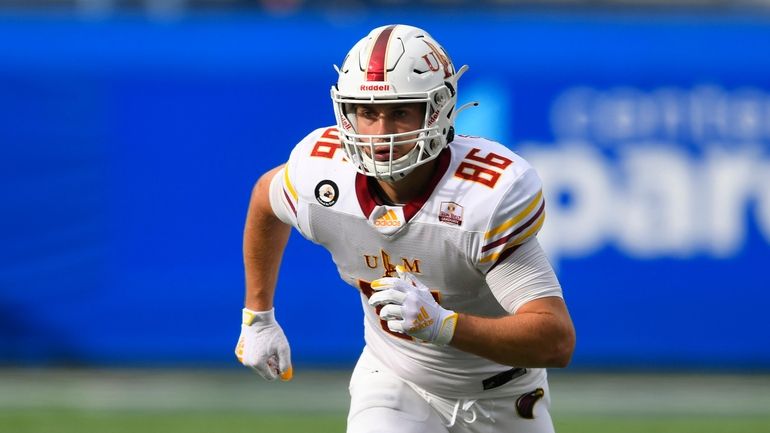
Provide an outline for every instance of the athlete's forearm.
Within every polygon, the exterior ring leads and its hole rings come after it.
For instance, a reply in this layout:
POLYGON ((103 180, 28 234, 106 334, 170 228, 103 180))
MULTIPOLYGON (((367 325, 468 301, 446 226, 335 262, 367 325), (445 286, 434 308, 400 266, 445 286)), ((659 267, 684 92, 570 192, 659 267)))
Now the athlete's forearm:
POLYGON ((274 215, 269 202, 269 190, 270 180, 280 167, 263 175, 253 189, 244 231, 243 244, 243 252, 246 286, 244 306, 255 311, 265 311, 273 307, 273 298, 279 269, 283 253, 290 233, 291 227, 285 224, 274 215))
POLYGON ((514 315, 498 318, 485 318, 460 313, 454 335, 450 343, 455 348, 478 355, 502 364, 523 367, 565 367, 570 361, 575 343, 574 329, 561 299, 555 297, 532 301, 548 308, 534 308, 536 304, 514 315))

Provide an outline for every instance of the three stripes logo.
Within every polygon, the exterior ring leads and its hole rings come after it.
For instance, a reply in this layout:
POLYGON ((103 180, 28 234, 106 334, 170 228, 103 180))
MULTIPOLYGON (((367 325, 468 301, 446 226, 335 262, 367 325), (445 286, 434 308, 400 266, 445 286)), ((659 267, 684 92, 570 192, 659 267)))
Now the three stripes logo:
POLYGON ((394 210, 390 209, 387 213, 376 219, 374 223, 376 227, 399 227, 402 225, 402 221, 400 221, 394 210))
POLYGON ((430 316, 423 306, 421 306, 418 314, 416 319, 413 321, 412 326, 409 330, 409 332, 416 332, 420 330, 424 329, 432 325, 434 321, 430 316))

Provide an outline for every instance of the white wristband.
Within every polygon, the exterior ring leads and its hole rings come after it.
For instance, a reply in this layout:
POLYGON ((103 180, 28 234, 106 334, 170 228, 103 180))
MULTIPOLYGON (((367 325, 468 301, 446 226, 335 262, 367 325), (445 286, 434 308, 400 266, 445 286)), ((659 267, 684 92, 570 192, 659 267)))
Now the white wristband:
POLYGON ((275 323, 274 307, 267 311, 254 311, 247 308, 243 308, 242 313, 242 323, 245 325, 250 326, 255 323, 275 323))

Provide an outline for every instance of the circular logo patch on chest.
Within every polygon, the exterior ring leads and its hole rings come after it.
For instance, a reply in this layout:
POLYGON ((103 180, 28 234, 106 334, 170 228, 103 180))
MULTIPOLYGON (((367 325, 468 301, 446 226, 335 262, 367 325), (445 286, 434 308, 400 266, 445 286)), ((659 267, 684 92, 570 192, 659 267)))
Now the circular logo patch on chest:
POLYGON ((339 191, 337 185, 333 181, 329 180, 324 180, 319 182, 315 188, 315 196, 318 202, 325 207, 329 207, 334 205, 337 201, 339 195, 339 191))

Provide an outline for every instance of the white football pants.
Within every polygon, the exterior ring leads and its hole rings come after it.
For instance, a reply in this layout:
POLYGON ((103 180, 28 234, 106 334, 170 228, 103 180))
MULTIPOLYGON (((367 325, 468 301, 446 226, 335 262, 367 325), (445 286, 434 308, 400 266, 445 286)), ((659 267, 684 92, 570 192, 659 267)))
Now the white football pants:
POLYGON ((347 433, 554 433, 554 428, 549 414, 550 396, 546 380, 537 386, 544 391, 544 395, 534 404, 533 419, 525 419, 516 412, 517 396, 489 399, 467 400, 448 399, 428 392, 395 376, 365 349, 354 370, 350 383, 351 404, 347 422, 347 433))

